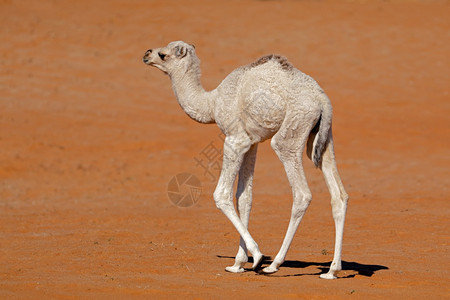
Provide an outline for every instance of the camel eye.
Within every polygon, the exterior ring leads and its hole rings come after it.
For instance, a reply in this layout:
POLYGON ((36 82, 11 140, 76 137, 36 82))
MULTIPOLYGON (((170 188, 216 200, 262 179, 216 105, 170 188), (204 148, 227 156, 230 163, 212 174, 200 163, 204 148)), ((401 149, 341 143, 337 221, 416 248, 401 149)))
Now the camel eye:
POLYGON ((167 55, 160 52, 158 54, 160 58, 160 59, 164 61, 167 56, 167 55))

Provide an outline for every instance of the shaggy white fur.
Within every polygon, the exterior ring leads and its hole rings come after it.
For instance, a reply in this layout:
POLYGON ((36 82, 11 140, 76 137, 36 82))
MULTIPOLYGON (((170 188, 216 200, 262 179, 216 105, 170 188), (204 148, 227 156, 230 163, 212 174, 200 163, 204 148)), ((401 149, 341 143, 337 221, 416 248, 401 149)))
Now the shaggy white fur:
POLYGON ((258 143, 271 139, 271 145, 283 164, 293 193, 293 203, 291 216, 287 232, 281 247, 272 264, 262 270, 266 273, 276 272, 284 261, 292 240, 302 218, 312 198, 304 173, 302 162, 303 149, 306 145, 308 155, 317 167, 322 170, 331 195, 332 210, 335 223, 336 235, 334 256, 329 272, 319 277, 329 279, 336 278, 335 273, 341 269, 342 240, 348 199, 336 167, 331 127, 332 109, 329 99, 314 79, 296 69, 283 57, 275 55, 264 56, 252 64, 238 68, 228 75, 218 87, 211 91, 205 91, 200 82, 200 62, 196 55, 194 46, 181 41, 169 43, 166 47, 148 50, 143 57, 144 63, 158 68, 170 76, 175 94, 182 109, 193 119, 201 123, 216 123, 225 135, 223 163, 221 174, 214 195, 215 204, 229 219, 240 234, 240 242, 234 265, 225 269, 230 272, 244 272, 243 267, 248 260, 248 250, 253 256, 253 268, 258 267, 264 256, 247 229, 252 200, 252 183, 258 143), (236 197, 239 216, 233 205, 233 185, 238 174, 239 178, 236 197))

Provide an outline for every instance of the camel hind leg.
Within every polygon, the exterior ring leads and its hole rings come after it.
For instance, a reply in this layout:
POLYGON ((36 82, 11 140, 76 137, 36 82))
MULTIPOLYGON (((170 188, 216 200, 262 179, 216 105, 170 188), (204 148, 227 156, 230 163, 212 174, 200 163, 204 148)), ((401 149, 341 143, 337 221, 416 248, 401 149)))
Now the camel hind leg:
POLYGON ((309 205, 312 198, 303 169, 302 160, 302 155, 308 135, 314 122, 306 118, 307 114, 300 116, 298 114, 295 116, 291 115, 287 116, 288 121, 272 139, 271 144, 276 153, 283 164, 290 184, 292 189, 293 197, 293 202, 290 220, 286 234, 280 249, 270 266, 263 269, 264 273, 273 273, 278 271, 279 267, 284 261, 298 227, 309 205), (295 124, 307 125, 301 129, 293 131, 292 128, 296 128, 295 124))
MULTIPOLYGON (((321 163, 319 166, 322 171, 331 196, 332 212, 335 224, 335 247, 333 260, 328 272, 320 275, 320 278, 329 279, 336 279, 336 273, 342 269, 341 260, 344 226, 348 200, 348 195, 345 190, 339 175, 336 163, 334 151, 334 147, 331 129, 330 128, 327 144, 323 154, 321 163)), ((312 133, 308 142, 308 155, 310 155, 314 138, 312 133)))

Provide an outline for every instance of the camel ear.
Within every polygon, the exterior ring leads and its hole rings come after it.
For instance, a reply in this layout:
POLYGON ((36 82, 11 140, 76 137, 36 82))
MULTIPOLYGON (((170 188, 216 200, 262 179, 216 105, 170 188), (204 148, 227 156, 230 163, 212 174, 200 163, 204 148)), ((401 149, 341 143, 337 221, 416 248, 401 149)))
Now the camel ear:
POLYGON ((185 47, 181 46, 176 46, 175 49, 175 56, 178 58, 182 58, 186 56, 187 54, 187 49, 185 47))

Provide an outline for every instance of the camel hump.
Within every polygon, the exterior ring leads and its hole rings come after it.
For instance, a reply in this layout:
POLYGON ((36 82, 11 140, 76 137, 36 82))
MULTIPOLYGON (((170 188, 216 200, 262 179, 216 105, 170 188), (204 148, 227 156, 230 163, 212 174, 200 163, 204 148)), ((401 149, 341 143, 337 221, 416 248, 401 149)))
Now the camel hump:
POLYGON ((284 70, 290 71, 294 68, 292 64, 290 63, 286 57, 280 55, 274 54, 270 54, 260 58, 251 64, 250 65, 249 67, 252 68, 259 66, 268 62, 272 60, 276 61, 281 67, 284 70))

